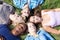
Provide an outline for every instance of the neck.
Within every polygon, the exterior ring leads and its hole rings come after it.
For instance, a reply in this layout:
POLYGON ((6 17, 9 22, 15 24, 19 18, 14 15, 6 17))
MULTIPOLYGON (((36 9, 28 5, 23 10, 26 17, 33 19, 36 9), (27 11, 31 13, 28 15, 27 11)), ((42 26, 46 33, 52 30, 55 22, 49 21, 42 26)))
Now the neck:
POLYGON ((35 33, 31 33, 29 34, 33 36, 36 37, 38 36, 36 32, 35 33))

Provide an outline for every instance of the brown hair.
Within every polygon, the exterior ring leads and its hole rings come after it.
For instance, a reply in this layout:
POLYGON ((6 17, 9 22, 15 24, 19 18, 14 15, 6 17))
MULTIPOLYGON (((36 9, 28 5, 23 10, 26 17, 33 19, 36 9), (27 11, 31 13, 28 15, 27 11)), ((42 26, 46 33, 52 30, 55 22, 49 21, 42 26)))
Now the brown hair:
POLYGON ((5 40, 5 38, 4 37, 0 35, 0 40, 5 40))
POLYGON ((34 11, 34 15, 41 17, 41 10, 38 9, 34 11))

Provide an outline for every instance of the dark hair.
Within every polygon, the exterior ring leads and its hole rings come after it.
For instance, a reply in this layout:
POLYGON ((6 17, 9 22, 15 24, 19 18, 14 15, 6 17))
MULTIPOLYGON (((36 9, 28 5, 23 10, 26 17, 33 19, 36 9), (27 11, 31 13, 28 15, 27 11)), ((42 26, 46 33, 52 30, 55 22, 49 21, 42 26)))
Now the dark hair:
POLYGON ((0 4, 3 4, 3 1, 0 1, 0 4))
POLYGON ((34 11, 34 15, 41 17, 41 11, 38 9, 34 11))
POLYGON ((6 40, 6 38, 4 36, 0 35, 0 39, 2 40, 6 40))

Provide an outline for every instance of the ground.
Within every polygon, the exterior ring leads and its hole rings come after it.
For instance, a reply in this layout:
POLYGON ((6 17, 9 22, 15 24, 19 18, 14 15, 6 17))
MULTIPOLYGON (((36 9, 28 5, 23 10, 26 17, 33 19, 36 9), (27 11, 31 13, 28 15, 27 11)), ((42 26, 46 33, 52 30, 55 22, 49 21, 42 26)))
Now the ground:
MULTIPOLYGON (((44 9, 49 9, 56 8, 60 8, 60 0, 45 0, 45 1, 41 6, 41 10, 44 9)), ((60 35, 51 34, 56 40, 60 40, 60 35)), ((14 6, 12 2, 12 0, 4 0, 4 1, 13 6, 14 6)), ((26 38, 26 33, 25 35, 20 36, 21 40, 24 40, 25 36, 26 38)), ((16 13, 17 11, 19 15, 20 10, 19 9, 15 7, 16 11, 16 13)), ((60 26, 57 26, 56 29, 60 29, 60 26)))

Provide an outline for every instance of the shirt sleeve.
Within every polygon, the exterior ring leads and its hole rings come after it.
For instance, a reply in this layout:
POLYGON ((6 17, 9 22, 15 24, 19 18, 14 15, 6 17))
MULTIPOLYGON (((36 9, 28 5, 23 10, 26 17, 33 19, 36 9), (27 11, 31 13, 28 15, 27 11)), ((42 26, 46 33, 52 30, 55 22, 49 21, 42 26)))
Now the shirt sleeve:
POLYGON ((38 2, 40 5, 44 3, 44 0, 38 0, 38 2))
POLYGON ((33 9, 40 5, 45 1, 43 0, 31 0, 29 6, 30 9, 33 9))
POLYGON ((23 9, 24 6, 27 2, 27 0, 13 0, 14 5, 18 8, 21 9, 23 9))

